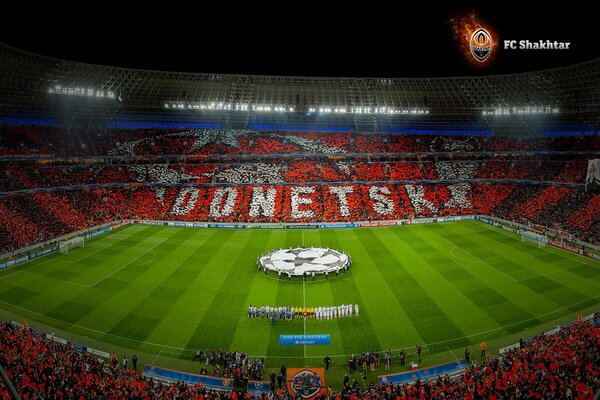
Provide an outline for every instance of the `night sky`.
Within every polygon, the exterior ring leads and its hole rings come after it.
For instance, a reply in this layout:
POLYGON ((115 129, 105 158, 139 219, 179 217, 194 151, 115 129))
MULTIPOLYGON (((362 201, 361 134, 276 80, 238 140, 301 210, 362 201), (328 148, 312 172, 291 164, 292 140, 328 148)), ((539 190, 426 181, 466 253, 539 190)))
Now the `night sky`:
POLYGON ((502 2, 471 6, 446 5, 440 9, 425 1, 409 7, 398 2, 401 11, 393 11, 383 4, 335 11, 322 9, 322 3, 289 2, 297 8, 274 7, 275 16, 266 9, 233 9, 231 4, 220 7, 206 7, 201 3, 170 5, 166 3, 145 6, 136 10, 124 9, 123 3, 94 5, 88 2, 79 14, 72 8, 66 11, 43 6, 33 15, 26 4, 2 15, 0 26, 0 41, 28 51, 65 59, 91 63, 152 70, 270 75, 373 77, 425 77, 503 74, 551 68, 581 62, 600 56, 599 34, 596 30, 595 12, 567 1, 558 8, 545 1, 541 6, 524 9, 502 2), (473 12, 490 25, 501 39, 547 39, 573 43, 570 51, 498 51, 491 65, 483 69, 476 69, 464 59, 453 38, 449 19, 473 12))

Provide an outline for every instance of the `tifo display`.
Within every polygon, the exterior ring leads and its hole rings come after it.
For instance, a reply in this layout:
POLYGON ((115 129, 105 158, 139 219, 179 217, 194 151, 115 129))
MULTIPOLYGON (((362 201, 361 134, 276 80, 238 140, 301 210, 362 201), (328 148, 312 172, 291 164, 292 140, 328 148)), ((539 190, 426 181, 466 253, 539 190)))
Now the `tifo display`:
POLYGON ((458 136, 441 132, 437 135, 340 133, 194 129, 166 130, 116 130, 84 138, 95 146, 71 147, 61 141, 61 131, 57 129, 3 125, 5 154, 25 157, 21 160, 5 158, 0 180, 0 254, 54 239, 69 233, 116 220, 129 219, 192 221, 223 223, 285 223, 379 221, 445 216, 483 214, 559 230, 572 235, 572 239, 598 244, 600 236, 600 201, 591 184, 585 185, 589 162, 600 155, 600 135, 573 137, 458 136), (53 162, 51 157, 55 148, 62 148, 66 154, 110 157, 111 163, 75 163, 53 162), (180 154, 181 158, 163 158, 163 154, 180 154))

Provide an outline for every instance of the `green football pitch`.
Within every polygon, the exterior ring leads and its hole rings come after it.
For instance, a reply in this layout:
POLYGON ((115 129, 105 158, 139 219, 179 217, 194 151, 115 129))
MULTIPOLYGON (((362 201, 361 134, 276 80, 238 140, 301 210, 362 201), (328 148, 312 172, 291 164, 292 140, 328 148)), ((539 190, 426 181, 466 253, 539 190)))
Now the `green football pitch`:
POLYGON ((404 348, 413 353, 415 344, 423 344, 424 354, 440 361, 461 357, 463 348, 470 345, 474 354, 483 339, 497 347, 540 332, 562 318, 574 320, 579 312, 596 308, 600 300, 600 262, 550 247, 539 249, 535 243, 522 243, 519 236, 474 220, 451 223, 352 229, 281 230, 203 229, 130 225, 91 240, 66 254, 54 254, 0 272, 0 308, 9 313, 84 340, 93 340, 98 348, 110 352, 116 347, 175 360, 190 360, 197 349, 240 350, 254 356, 265 355, 272 366, 284 362, 289 366, 320 365, 325 354, 334 357, 334 362, 345 365, 349 354, 366 351, 404 348), (293 246, 323 246, 341 250, 351 255, 354 263, 349 272, 326 280, 278 279, 274 272, 266 276, 255 268, 257 256, 268 251, 293 246), (315 306, 359 304, 360 316, 326 321, 306 320, 278 321, 273 327, 268 320, 248 319, 248 305, 315 306), (279 346, 279 334, 331 334, 331 345, 314 346, 279 346))

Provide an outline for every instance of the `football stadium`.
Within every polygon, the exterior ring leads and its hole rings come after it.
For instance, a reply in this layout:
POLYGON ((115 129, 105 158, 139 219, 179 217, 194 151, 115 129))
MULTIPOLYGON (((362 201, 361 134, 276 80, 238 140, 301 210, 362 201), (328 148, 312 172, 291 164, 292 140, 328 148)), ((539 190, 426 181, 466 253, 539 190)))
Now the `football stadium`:
POLYGON ((520 398, 593 399, 600 390, 600 58, 555 68, 522 73, 442 78, 344 78, 165 72, 97 65, 45 56, 0 43, 0 398, 145 399, 304 399, 321 398, 350 399, 516 399, 520 398))

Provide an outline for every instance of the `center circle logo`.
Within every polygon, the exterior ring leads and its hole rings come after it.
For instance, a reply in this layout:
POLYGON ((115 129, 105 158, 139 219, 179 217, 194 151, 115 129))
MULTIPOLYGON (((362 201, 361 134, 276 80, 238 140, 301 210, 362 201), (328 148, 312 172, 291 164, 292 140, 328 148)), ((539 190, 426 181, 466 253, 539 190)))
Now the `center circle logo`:
POLYGON ((471 53, 476 60, 480 62, 484 62, 491 54, 493 47, 493 43, 492 38, 488 31, 482 28, 479 28, 471 35, 470 42, 469 41, 471 53))
POLYGON ((318 393, 322 386, 321 377, 316 373, 312 371, 308 370, 302 370, 294 375, 291 380, 291 387, 294 392, 298 394, 303 398, 310 398, 318 393))
POLYGON ((293 276, 309 276, 335 274, 342 272, 346 272, 351 266, 352 260, 350 256, 340 251, 329 248, 311 247, 306 248, 302 247, 275 250, 257 257, 256 262, 256 266, 266 274, 268 270, 276 272, 279 276, 286 275, 291 278, 293 276))

